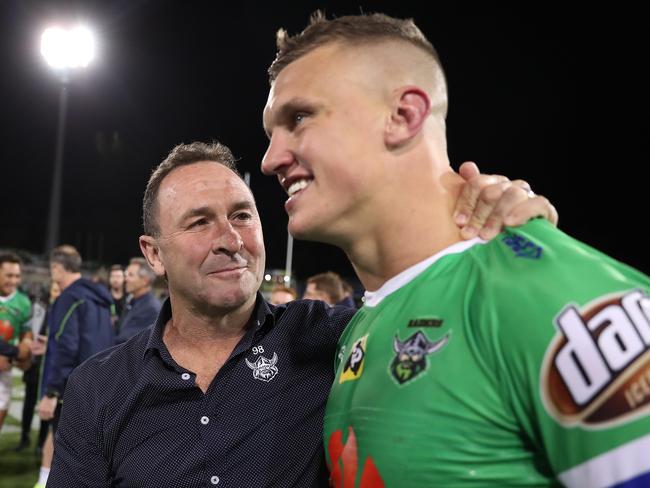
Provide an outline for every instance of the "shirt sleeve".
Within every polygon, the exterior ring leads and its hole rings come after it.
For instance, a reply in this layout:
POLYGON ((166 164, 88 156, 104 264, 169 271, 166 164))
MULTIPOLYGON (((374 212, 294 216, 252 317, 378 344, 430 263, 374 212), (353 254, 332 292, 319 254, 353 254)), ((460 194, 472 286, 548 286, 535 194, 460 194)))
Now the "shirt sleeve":
POLYGON ((92 385, 84 383, 77 375, 73 373, 67 385, 60 418, 55 438, 55 444, 53 462, 47 484, 47 488, 67 488, 73 486, 77 488, 100 488, 112 486, 109 464, 103 453, 101 443, 100 427, 96 422, 96 415, 97 405, 93 406, 94 397, 92 385))
MULTIPOLYGON (((650 306, 650 278, 568 238, 546 241, 534 237, 540 251, 539 259, 524 258, 501 267, 492 263, 484 281, 476 324, 491 324, 486 330, 494 334, 493 362, 497 367, 505 398, 531 448, 538 453, 541 469, 551 471, 566 487, 598 487, 621 486, 641 480, 650 484, 650 466, 647 453, 650 448, 650 390, 650 306), (501 275, 500 268, 508 271, 501 275)), ((513 259, 510 254, 506 252, 505 259, 513 259)))

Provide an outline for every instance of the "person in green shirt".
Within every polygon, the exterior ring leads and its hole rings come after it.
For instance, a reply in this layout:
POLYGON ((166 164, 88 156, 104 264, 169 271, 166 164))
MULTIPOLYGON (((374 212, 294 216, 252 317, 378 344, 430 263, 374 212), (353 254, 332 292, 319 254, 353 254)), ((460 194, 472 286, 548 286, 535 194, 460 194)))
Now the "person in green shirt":
MULTIPOLYGON (((275 174, 290 197, 285 204, 293 237, 336 244, 346 252, 367 291, 365 304, 341 336, 335 361, 336 374, 325 414, 324 438, 331 483, 334 487, 527 486, 650 486, 650 278, 612 259, 539 220, 503 232, 489 243, 478 236, 463 242, 472 229, 458 230, 454 206, 463 179, 450 167, 446 142, 447 84, 436 50, 413 22, 379 14, 347 16, 328 21, 318 12, 304 31, 290 38, 285 31, 278 32, 278 55, 269 70, 271 85, 263 122, 270 142, 261 167, 266 174, 275 174)), ((492 218, 512 225, 513 214, 498 214, 492 218)), ((480 237, 490 237, 500 231, 496 224, 480 237)))
MULTIPOLYGON (((18 289, 21 279, 21 262, 18 256, 10 253, 1 253, 0 258, 0 340, 11 345, 16 345, 23 339, 27 341, 31 340, 32 334, 26 325, 31 315, 31 304, 28 297, 18 289)), ((8 411, 11 398, 12 381, 11 376, 11 363, 7 356, 0 356, 0 430, 8 411)), ((26 349, 24 342, 21 349, 26 349)))

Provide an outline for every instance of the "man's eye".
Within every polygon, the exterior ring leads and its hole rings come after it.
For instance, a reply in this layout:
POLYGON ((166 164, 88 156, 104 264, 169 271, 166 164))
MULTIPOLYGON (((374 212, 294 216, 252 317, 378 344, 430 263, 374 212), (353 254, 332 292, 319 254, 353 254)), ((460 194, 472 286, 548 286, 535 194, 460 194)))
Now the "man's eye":
POLYGON ((305 112, 296 112, 293 116, 293 118, 292 123, 294 127, 300 124, 307 118, 309 114, 305 112))
POLYGON ((247 212, 242 212, 234 215, 234 218, 237 220, 249 220, 253 218, 252 214, 247 212))
POLYGON ((198 227, 207 224, 207 219, 202 218, 191 223, 189 227, 191 228, 196 227, 198 227))

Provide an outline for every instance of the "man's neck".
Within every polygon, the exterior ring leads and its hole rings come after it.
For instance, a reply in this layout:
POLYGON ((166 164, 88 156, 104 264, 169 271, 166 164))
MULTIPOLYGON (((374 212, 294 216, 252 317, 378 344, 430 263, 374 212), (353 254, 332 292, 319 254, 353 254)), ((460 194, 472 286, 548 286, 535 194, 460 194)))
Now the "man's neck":
POLYGON ((82 277, 80 273, 68 273, 62 277, 58 284, 61 290, 62 291, 69 287, 70 285, 82 277))
POLYGON ((186 305, 171 293, 170 297, 172 312, 172 317, 165 326, 163 340, 174 360, 181 366, 196 373, 196 385, 205 393, 216 375, 228 358, 245 333, 246 326, 249 322, 254 310, 255 298, 234 311, 209 313, 199 312, 186 305))
MULTIPOLYGON (((174 330, 174 334, 177 338, 188 345, 203 345, 242 336, 245 328, 253 314, 255 302, 255 296, 245 304, 235 309, 224 310, 220 309, 199 310, 195 307, 184 303, 184 301, 171 294, 170 298, 173 317, 168 324, 174 330)), ((167 336, 167 327, 165 332, 167 336)))
POLYGON ((407 191, 404 197, 397 203, 387 203, 381 212, 382 220, 374 225, 369 232, 360 233, 343 247, 366 290, 375 291, 391 278, 453 244, 462 240, 459 229, 453 221, 452 214, 462 183, 457 175, 450 173, 443 178, 437 192, 430 188, 430 195, 407 191))
POLYGON ((143 296, 151 291, 151 287, 143 287, 133 291, 132 295, 133 299, 137 299, 143 296))

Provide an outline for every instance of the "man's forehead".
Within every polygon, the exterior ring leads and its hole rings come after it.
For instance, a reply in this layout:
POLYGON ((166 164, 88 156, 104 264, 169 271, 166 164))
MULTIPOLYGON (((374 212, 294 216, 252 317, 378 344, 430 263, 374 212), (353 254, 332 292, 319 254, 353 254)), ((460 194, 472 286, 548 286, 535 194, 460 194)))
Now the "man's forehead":
POLYGON ((240 202, 250 202, 251 207, 255 207, 254 199, 250 190, 245 183, 234 171, 222 164, 214 162, 201 162, 178 167, 168 174, 161 184, 159 195, 159 203, 168 206, 187 206, 198 207, 213 203, 229 205, 235 201, 240 202))
POLYGON ((20 267, 19 263, 10 262, 6 261, 7 262, 3 262, 0 266, 0 270, 10 273, 20 272, 20 267))

